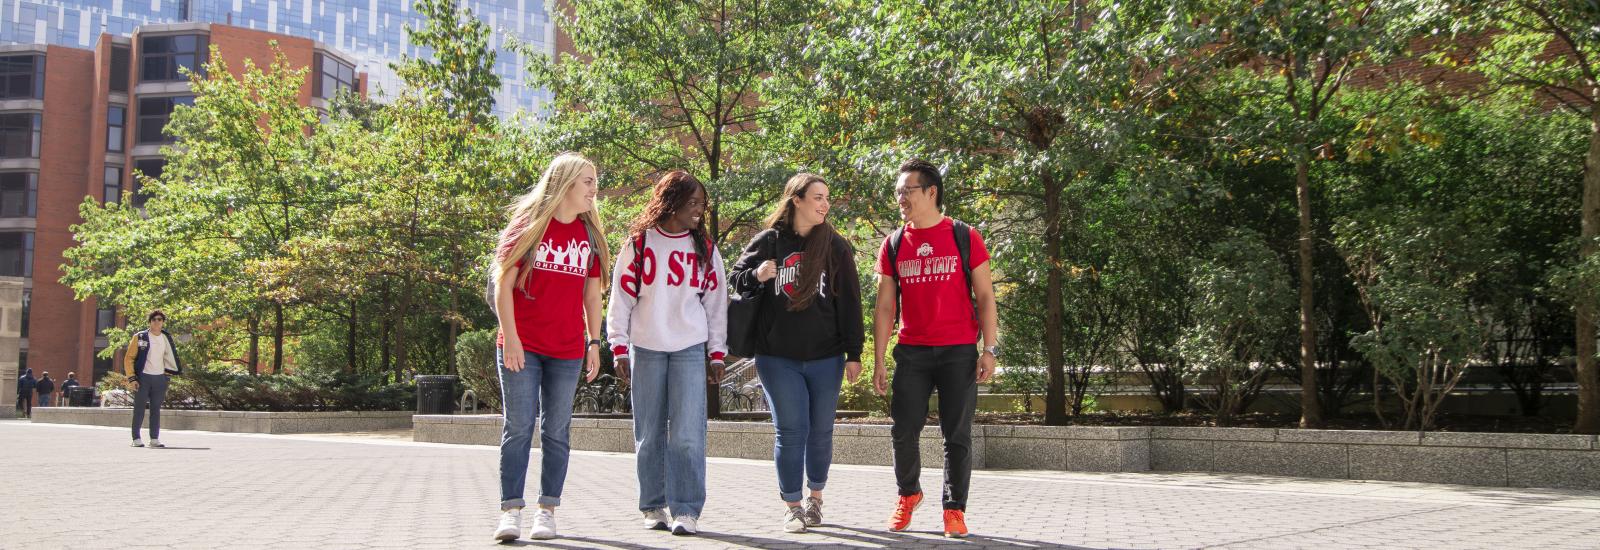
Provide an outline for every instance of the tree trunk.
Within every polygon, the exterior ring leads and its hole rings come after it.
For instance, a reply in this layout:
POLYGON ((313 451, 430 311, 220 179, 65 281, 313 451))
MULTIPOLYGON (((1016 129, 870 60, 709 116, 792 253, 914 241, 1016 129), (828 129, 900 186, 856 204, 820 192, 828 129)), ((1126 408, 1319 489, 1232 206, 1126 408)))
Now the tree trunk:
POLYGON ((1318 398, 1316 364, 1316 330, 1314 316, 1313 270, 1313 236, 1309 176, 1309 151, 1303 146, 1298 148, 1301 157, 1296 160, 1296 185, 1299 216, 1298 243, 1298 262, 1300 315, 1301 403, 1302 417, 1299 425, 1303 428, 1320 428, 1323 423, 1318 398))
POLYGON ((456 348, 459 326, 456 320, 459 316, 458 312, 459 306, 459 300, 457 291, 453 286, 449 290, 451 304, 449 324, 449 328, 447 336, 447 357, 449 358, 447 368, 447 372, 452 375, 457 375, 456 354, 456 348))
POLYGON ((346 351, 347 355, 347 363, 345 371, 348 373, 354 373, 357 369, 357 344, 356 346, 358 331, 358 301, 355 297, 350 300, 350 311, 348 319, 346 351))
MULTIPOLYGON (((709 237, 713 240, 714 245, 721 242, 719 211, 719 202, 710 200, 708 195, 707 221, 709 237)), ((720 419, 721 399, 719 384, 713 384, 708 381, 706 391, 707 414, 710 419, 720 419)), ((710 180, 707 191, 709 196, 710 192, 709 186, 718 182, 720 175, 720 131, 712 143, 712 153, 708 161, 710 180)))
POLYGON ((1064 352, 1062 339, 1064 330, 1062 297, 1064 282, 1061 269, 1062 257, 1062 211, 1061 198, 1063 184, 1051 173, 1042 174, 1045 203, 1045 250, 1047 263, 1045 341, 1047 364, 1047 388, 1045 408, 1045 424, 1050 425, 1066 425, 1068 421, 1064 352))
MULTIPOLYGON (((1596 363, 1596 309, 1594 289, 1585 288, 1576 303, 1575 328, 1576 376, 1578 384, 1578 409, 1574 432, 1581 434, 1600 434, 1600 375, 1596 363)), ((1580 261, 1591 259, 1600 249, 1596 241, 1600 236, 1600 105, 1590 106, 1591 132, 1585 163, 1581 210, 1581 236, 1579 253, 1580 261)))
MULTIPOLYGON (((379 345, 380 353, 380 368, 382 373, 390 373, 392 366, 392 357, 391 353, 392 347, 390 340, 393 333, 392 326, 393 315, 391 310, 390 314, 381 316, 379 345)), ((386 308, 392 305, 390 301, 390 283, 386 280, 383 284, 380 303, 381 307, 386 308)))
POLYGON ((274 304, 275 325, 274 330, 274 351, 273 374, 281 374, 284 360, 284 337, 285 333, 283 304, 274 304))
POLYGON ((415 290, 414 281, 408 280, 403 283, 401 293, 398 299, 398 310, 395 315, 395 321, 393 325, 393 338, 396 381, 403 380, 405 374, 409 369, 409 347, 405 337, 406 321, 409 316, 415 290))
POLYGON ((249 318, 249 345, 247 361, 249 365, 249 372, 253 375, 259 374, 260 361, 259 360, 260 353, 259 318, 257 314, 252 313, 249 318))

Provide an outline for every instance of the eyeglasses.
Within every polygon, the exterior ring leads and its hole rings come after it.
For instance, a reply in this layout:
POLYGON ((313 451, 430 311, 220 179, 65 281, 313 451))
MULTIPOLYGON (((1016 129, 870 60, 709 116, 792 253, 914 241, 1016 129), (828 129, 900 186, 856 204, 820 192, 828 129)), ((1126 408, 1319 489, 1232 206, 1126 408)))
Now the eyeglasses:
POLYGON ((920 190, 929 187, 926 185, 909 185, 902 187, 896 187, 893 194, 898 198, 903 198, 909 195, 910 191, 920 190))

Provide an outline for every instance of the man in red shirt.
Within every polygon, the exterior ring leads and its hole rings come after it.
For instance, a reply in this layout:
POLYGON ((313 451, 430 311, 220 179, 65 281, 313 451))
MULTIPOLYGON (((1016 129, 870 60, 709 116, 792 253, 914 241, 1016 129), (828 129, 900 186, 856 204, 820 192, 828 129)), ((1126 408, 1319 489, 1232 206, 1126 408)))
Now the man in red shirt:
POLYGON ((943 215, 942 205, 945 190, 940 172, 928 162, 912 158, 901 165, 894 191, 905 226, 886 237, 877 257, 878 291, 874 328, 874 390, 882 396, 889 385, 883 359, 891 331, 899 320, 898 341, 893 353, 896 366, 891 406, 894 465, 900 497, 888 528, 895 531, 905 530, 923 497, 919 481, 920 468, 919 439, 927 417, 929 398, 936 389, 939 395, 939 418, 945 449, 943 503, 945 536, 967 537, 964 514, 971 471, 971 426, 975 410, 977 384, 989 381, 999 355, 997 310, 986 248, 977 230, 943 215), (984 347, 978 350, 980 331, 984 347))

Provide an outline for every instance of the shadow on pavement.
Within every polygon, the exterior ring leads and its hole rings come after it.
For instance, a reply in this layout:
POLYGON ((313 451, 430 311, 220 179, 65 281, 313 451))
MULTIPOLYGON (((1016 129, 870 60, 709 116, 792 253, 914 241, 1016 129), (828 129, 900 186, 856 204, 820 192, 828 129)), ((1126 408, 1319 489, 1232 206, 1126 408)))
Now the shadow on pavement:
POLYGON ((1030 541, 1011 538, 985 536, 981 534, 974 534, 962 539, 943 538, 942 532, 926 531, 897 532, 825 525, 814 529, 808 532, 856 543, 882 545, 899 548, 918 548, 934 545, 966 544, 988 548, 1059 548, 1079 550, 1089 550, 1088 547, 1069 546, 1054 542, 1030 541), (922 534, 926 536, 914 536, 910 533, 922 534))

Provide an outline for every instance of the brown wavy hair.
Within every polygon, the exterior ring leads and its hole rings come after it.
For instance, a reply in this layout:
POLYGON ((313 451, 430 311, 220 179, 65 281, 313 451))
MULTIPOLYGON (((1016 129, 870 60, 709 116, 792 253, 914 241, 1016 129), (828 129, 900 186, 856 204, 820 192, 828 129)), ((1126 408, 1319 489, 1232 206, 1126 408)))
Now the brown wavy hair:
MULTIPOLYGON (((814 226, 804 238, 802 245, 802 265, 795 281, 796 288, 787 309, 791 311, 802 311, 812 304, 817 294, 823 273, 833 273, 833 256, 832 247, 836 231, 825 219, 820 225, 814 226)), ((767 226, 776 230, 795 232, 794 223, 795 210, 794 199, 803 198, 810 187, 816 183, 827 184, 823 178, 815 174, 802 172, 791 177, 787 182, 779 205, 766 220, 767 226)))
MULTIPOLYGON (((660 225, 674 215, 681 209, 686 208, 696 189, 701 190, 709 202, 709 193, 703 183, 684 170, 674 170, 662 176, 654 186, 651 200, 629 226, 629 241, 623 246, 633 246, 634 239, 640 239, 646 231, 660 225)), ((699 257, 702 275, 710 274, 711 268, 710 240, 705 227, 705 216, 702 215, 700 222, 690 229, 695 250, 699 257)), ((635 257, 634 261, 639 262, 639 258, 635 257)))

